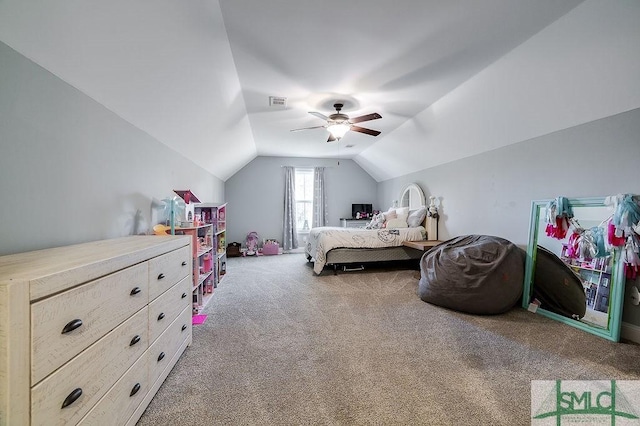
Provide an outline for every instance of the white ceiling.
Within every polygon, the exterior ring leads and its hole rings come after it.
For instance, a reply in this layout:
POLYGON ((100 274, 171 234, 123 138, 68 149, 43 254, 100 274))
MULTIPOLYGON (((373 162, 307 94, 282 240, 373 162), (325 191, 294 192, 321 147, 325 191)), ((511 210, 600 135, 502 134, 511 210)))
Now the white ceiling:
MULTIPOLYGON (((398 0, 394 1, 280 0, 112 0, 107 2, 94 0, 39 1, 1 0, 0 5, 0 40, 224 181, 258 155, 268 156, 357 158, 366 149, 368 159, 389 156, 389 144, 379 142, 455 88, 580 4, 583 0, 398 0), (326 129, 289 132, 298 128, 323 124, 322 120, 307 113, 314 110, 329 115, 336 100, 345 103, 344 113, 355 116, 376 112, 383 118, 359 124, 383 132, 376 138, 350 131, 339 143, 326 143, 326 129), (269 96, 287 97, 287 108, 269 106, 269 96)), ((389 161, 383 174, 390 177, 402 174, 402 166, 389 161)))

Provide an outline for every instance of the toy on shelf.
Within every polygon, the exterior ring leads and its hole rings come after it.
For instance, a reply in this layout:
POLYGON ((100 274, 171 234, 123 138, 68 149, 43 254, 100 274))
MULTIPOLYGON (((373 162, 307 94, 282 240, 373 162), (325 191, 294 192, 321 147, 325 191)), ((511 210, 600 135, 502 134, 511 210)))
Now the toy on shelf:
POLYGON ((200 203, 200 200, 189 190, 174 190, 174 192, 184 200, 185 204, 190 204, 191 202, 200 203))
POLYGON ((154 234, 157 235, 167 235, 171 233, 171 227, 166 225, 158 224, 153 227, 154 234))
POLYGON ((180 224, 181 220, 180 219, 185 213, 185 202, 177 196, 172 196, 156 202, 152 203, 152 207, 163 207, 162 219, 161 223, 153 227, 154 233, 158 235, 169 234, 174 234, 176 226, 180 224))

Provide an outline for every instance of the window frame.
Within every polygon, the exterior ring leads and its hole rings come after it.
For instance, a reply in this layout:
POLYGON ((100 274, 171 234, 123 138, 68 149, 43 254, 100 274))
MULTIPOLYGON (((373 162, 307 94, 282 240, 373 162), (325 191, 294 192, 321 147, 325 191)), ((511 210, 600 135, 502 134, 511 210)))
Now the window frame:
POLYGON ((295 167, 294 170, 296 186, 295 196, 296 220, 296 224, 297 232, 302 233, 307 233, 312 228, 313 214, 313 189, 314 169, 311 167, 295 167), (299 178, 307 174, 310 178, 310 188, 304 185, 305 189, 310 190, 311 195, 309 199, 300 196, 298 190, 299 178), (304 224, 304 219, 301 224, 298 221, 298 204, 300 203, 308 204, 310 215, 306 218, 308 221, 308 228, 303 228, 304 224))

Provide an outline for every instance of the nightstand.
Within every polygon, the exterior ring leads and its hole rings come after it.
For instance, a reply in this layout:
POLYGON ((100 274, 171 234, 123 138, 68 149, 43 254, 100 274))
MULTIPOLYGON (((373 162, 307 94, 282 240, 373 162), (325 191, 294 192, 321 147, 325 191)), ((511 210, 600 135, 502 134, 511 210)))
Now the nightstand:
POLYGON ((369 223, 371 219, 365 219, 346 218, 342 218, 340 219, 341 223, 341 226, 347 228, 363 228, 369 223))
POLYGON ((443 241, 435 240, 423 240, 421 241, 407 241, 403 242, 403 245, 412 248, 419 250, 426 251, 431 248, 441 243, 443 241))

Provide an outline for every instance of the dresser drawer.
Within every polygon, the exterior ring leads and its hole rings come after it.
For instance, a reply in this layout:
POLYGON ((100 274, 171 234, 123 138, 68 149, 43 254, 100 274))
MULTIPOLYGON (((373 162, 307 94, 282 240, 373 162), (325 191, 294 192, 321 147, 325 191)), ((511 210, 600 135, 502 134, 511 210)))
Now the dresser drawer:
POLYGON ((82 420, 79 424, 84 426, 93 425, 124 425, 143 400, 151 388, 149 379, 148 368, 148 350, 116 383, 82 420))
POLYGON ((191 274, 191 266, 192 260, 190 256, 190 247, 185 247, 149 260, 149 301, 153 300, 165 291, 181 280, 185 277, 191 274))
POLYGON ((33 425, 59 425, 76 424, 102 397, 143 353, 148 347, 148 308, 146 306, 137 313, 41 382, 31 389, 31 420, 33 425), (74 398, 73 394, 80 395, 74 398))
POLYGON ((31 304, 31 357, 32 361, 31 374, 31 383, 35 384, 121 323, 148 303, 148 266, 145 262, 88 283, 35 303, 31 304))
POLYGON ((149 347, 149 365, 150 383, 153 384, 162 373, 181 345, 191 334, 192 311, 190 307, 186 307, 153 344, 149 347))
POLYGON ((149 339, 152 344, 155 340, 180 313, 185 307, 191 304, 191 281, 190 277, 185 277, 178 283, 172 287, 152 302, 149 306, 149 339))

